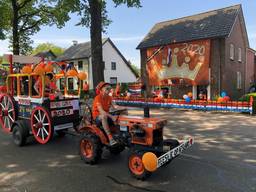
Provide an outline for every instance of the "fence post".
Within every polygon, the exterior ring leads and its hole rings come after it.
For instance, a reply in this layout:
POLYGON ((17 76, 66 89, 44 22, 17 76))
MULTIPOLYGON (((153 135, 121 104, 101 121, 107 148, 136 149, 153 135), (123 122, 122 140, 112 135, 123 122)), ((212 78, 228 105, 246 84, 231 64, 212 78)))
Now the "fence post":
POLYGON ((252 109, 250 112, 251 115, 255 114, 255 104, 253 96, 250 96, 250 106, 252 109))

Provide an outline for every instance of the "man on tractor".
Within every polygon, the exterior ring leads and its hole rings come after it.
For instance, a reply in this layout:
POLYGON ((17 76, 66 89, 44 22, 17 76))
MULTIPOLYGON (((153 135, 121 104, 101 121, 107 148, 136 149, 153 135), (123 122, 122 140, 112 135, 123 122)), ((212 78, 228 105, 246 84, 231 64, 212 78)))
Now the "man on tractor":
POLYGON ((109 113, 110 107, 116 108, 112 103, 112 97, 110 96, 109 95, 111 88, 109 83, 103 82, 101 82, 97 85, 96 90, 96 91, 98 95, 94 98, 92 112, 93 118, 95 121, 97 125, 102 124, 103 128, 107 135, 109 140, 109 144, 112 146, 116 144, 118 143, 114 140, 110 130, 109 126, 113 125, 115 120, 117 118, 109 113))

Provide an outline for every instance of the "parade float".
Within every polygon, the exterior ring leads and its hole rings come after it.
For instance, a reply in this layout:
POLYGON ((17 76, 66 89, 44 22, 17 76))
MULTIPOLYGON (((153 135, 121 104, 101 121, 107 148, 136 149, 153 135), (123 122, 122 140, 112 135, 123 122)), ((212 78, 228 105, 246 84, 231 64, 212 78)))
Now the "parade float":
POLYGON ((45 62, 38 58, 26 56, 7 55, 10 66, 10 72, 6 79, 7 92, 0 95, 0 121, 2 129, 6 132, 12 133, 14 142, 16 145, 21 146, 25 144, 28 136, 33 136, 38 143, 45 144, 51 139, 54 133, 63 134, 66 129, 75 128, 79 125, 80 119, 79 110, 80 81, 86 79, 86 74, 82 72, 78 73, 73 66, 60 62, 45 62), (13 64, 19 63, 20 69, 13 64), (70 79, 72 79, 72 84, 70 83, 70 79))

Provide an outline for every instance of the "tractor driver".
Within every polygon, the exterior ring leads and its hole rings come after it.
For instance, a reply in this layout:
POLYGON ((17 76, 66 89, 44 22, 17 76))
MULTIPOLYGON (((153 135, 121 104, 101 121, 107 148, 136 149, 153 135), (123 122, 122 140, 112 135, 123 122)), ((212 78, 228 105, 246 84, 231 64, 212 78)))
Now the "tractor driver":
POLYGON ((100 82, 97 86, 96 88, 98 95, 94 98, 92 112, 93 118, 96 122, 96 124, 100 124, 102 123, 103 128, 105 131, 109 139, 110 143, 111 146, 117 144, 117 142, 113 139, 109 126, 114 124, 113 123, 116 119, 116 117, 111 115, 109 112, 110 107, 111 107, 115 108, 112 103, 112 97, 110 96, 109 95, 111 88, 109 83, 104 82, 100 82))

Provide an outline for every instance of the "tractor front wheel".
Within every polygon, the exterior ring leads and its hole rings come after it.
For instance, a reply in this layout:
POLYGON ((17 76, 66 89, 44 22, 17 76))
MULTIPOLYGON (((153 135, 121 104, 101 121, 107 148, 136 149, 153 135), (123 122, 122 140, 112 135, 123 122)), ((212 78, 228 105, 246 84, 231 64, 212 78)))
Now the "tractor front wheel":
POLYGON ((102 151, 102 145, 99 138, 94 134, 89 132, 83 132, 81 135, 81 137, 79 143, 79 151, 81 158, 85 163, 90 164, 95 164, 101 159, 102 151))
POLYGON ((128 163, 128 165, 131 175, 140 180, 144 180, 150 176, 151 174, 151 172, 147 171, 144 166, 142 161, 142 157, 144 153, 142 152, 136 151, 132 151, 129 156, 128 163))

